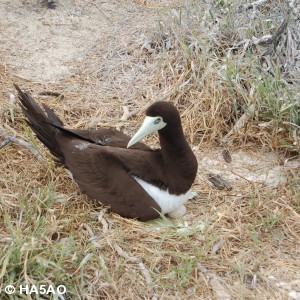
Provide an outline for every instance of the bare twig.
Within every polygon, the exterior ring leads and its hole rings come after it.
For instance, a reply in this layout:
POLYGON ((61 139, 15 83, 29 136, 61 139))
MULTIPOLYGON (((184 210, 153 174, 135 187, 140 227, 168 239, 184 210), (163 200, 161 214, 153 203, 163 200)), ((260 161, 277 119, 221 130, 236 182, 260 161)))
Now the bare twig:
POLYGON ((121 118, 120 119, 120 120, 125 121, 129 119, 131 117, 137 114, 140 110, 139 109, 133 110, 134 111, 130 112, 127 106, 123 106, 123 114, 121 118))
POLYGON ((0 149, 4 148, 7 144, 12 143, 18 144, 23 147, 29 150, 35 157, 38 161, 42 161, 42 157, 39 153, 36 148, 29 143, 19 138, 18 138, 5 134, 3 129, 0 128, 0 133, 3 137, 3 141, 0 144, 0 149))
POLYGON ((231 170, 230 172, 235 175, 245 180, 246 181, 251 183, 252 182, 243 176, 231 170))
POLYGON ((98 4, 93 1, 92 3, 95 7, 99 8, 98 9, 103 15, 107 20, 111 22, 112 20, 104 11, 102 8, 97 5, 98 4))
POLYGON ((142 259, 131 256, 125 251, 115 242, 110 238, 107 234, 109 230, 107 222, 104 217, 105 211, 101 211, 98 217, 98 221, 102 223, 103 229, 103 233, 106 234, 106 238, 108 242, 112 247, 118 254, 119 256, 123 257, 128 261, 135 264, 138 264, 142 274, 144 277, 150 293, 152 297, 152 300, 156 299, 155 293, 153 288, 152 285, 152 281, 150 273, 142 261, 142 259))
POLYGON ((148 286, 150 286, 152 284, 152 280, 148 269, 145 266, 143 262, 140 262, 139 265, 141 272, 143 275, 145 279, 148 286))
POLYGON ((251 116, 251 114, 253 114, 255 110, 255 104, 251 104, 249 108, 239 119, 231 130, 223 137, 222 142, 223 145, 228 145, 232 143, 232 140, 230 140, 230 136, 234 134, 234 133, 238 133, 240 129, 244 128, 244 127, 247 123, 249 120, 251 116))
POLYGON ((265 45, 274 43, 278 38, 281 34, 282 35, 286 28, 288 24, 290 16, 290 10, 288 10, 285 17, 283 21, 277 30, 274 34, 269 34, 262 37, 258 39, 254 37, 253 38, 253 43, 256 45, 265 45))
POLYGON ((228 240, 221 240, 216 244, 214 245, 211 251, 211 254, 216 254, 220 249, 227 241, 228 240))
MULTIPOLYGON (((16 101, 16 97, 13 94, 9 94, 8 106, 6 106, 0 110, 0 116, 1 116, 7 113, 8 112, 11 118, 11 121, 14 122, 14 110, 16 101)), ((0 133, 1 135, 1 131, 0 133)))
POLYGON ((209 270, 199 263, 197 265, 197 269, 204 274, 209 279, 209 283, 215 293, 216 297, 216 299, 221 300, 229 300, 232 298, 231 297, 228 291, 221 283, 221 281, 219 277, 215 274, 209 271, 209 270))
POLYGON ((255 8, 260 6, 267 2, 269 0, 259 0, 255 1, 251 3, 246 4, 242 7, 245 7, 243 8, 247 10, 251 9, 255 9, 255 8))
POLYGON ((110 243, 114 249, 119 255, 120 256, 126 258, 126 260, 132 263, 136 263, 137 264, 142 263, 142 260, 140 258, 136 258, 128 255, 128 253, 123 250, 116 242, 112 242, 109 238, 110 242, 110 243))
POLYGON ((9 110, 11 119, 14 124, 14 109, 16 101, 16 97, 12 94, 10 94, 9 97, 9 110))
POLYGON ((44 96, 51 96, 63 99, 66 97, 64 95, 58 92, 46 91, 42 92, 40 92, 39 95, 44 96))

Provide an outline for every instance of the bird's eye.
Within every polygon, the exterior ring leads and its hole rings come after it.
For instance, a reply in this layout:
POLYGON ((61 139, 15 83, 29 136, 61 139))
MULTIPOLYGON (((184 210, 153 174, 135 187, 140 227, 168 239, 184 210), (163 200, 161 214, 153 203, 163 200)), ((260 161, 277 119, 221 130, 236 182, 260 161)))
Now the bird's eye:
POLYGON ((160 118, 156 118, 154 121, 155 126, 156 125, 160 123, 162 119, 159 117, 160 118))

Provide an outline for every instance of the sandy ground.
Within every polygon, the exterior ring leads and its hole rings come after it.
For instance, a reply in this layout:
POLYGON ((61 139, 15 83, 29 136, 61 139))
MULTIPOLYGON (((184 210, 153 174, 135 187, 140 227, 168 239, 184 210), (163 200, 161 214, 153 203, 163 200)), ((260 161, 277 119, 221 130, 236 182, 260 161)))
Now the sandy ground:
MULTIPOLYGON (((112 44, 124 44, 123 37, 134 29, 138 29, 135 22, 143 16, 135 12, 135 7, 129 4, 112 1, 107 2, 87 1, 71 1, 65 0, 58 3, 56 9, 49 9, 38 0, 33 1, 2 1, 0 12, 2 18, 1 27, 1 49, 8 55, 2 59, 16 70, 18 76, 37 82, 57 82, 74 73, 79 65, 87 61, 93 66, 93 55, 101 56, 105 62, 104 52, 109 52, 112 44)), ((148 18, 152 17, 145 12, 148 18)))

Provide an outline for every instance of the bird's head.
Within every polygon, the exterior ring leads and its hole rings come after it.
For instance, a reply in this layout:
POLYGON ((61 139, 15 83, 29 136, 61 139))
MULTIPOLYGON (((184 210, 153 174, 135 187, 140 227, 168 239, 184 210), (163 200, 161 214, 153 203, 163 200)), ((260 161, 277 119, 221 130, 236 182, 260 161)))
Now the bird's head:
POLYGON ((174 105, 170 103, 163 101, 157 101, 149 107, 146 111, 146 116, 140 128, 128 143, 127 148, 135 144, 141 140, 145 137, 164 128, 173 124, 179 124, 181 127, 180 117, 178 112, 174 105))

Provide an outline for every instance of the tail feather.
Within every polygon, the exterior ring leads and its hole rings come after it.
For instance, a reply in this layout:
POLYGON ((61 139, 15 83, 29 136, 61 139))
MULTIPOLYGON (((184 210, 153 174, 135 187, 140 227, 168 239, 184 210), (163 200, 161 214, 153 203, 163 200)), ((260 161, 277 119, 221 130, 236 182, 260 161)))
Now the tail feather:
POLYGON ((36 135, 39 140, 47 147, 54 156, 58 158, 61 163, 65 162, 64 161, 64 156, 60 149, 58 142, 57 144, 56 136, 60 129, 54 126, 63 126, 63 122, 56 116, 50 108, 43 104, 46 114, 39 106, 32 97, 25 93, 15 84, 14 85, 18 92, 18 97, 20 101, 20 105, 23 112, 27 119, 26 121, 36 135))
POLYGON ((54 114, 53 110, 49 108, 49 107, 44 104, 42 104, 42 105, 46 112, 49 119, 53 125, 63 127, 64 125, 62 121, 54 114))

